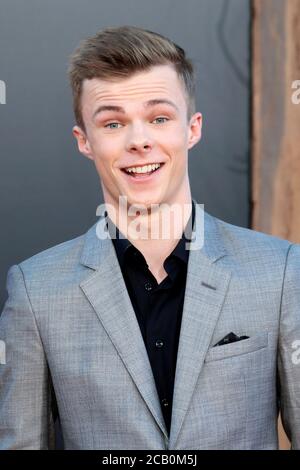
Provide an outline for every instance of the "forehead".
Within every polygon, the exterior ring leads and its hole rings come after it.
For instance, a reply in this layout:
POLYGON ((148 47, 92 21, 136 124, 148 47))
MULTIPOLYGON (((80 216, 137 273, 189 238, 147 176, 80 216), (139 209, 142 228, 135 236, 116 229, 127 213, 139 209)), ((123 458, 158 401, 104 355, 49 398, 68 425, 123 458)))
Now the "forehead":
POLYGON ((155 66, 148 70, 136 73, 128 78, 110 81, 97 78, 89 80, 84 80, 82 91, 82 106, 90 108, 96 106, 100 103, 122 105, 133 102, 145 102, 151 99, 163 98, 170 99, 178 105, 178 107, 186 107, 186 102, 184 86, 179 77, 175 69, 169 65, 164 65, 160 66, 155 66))

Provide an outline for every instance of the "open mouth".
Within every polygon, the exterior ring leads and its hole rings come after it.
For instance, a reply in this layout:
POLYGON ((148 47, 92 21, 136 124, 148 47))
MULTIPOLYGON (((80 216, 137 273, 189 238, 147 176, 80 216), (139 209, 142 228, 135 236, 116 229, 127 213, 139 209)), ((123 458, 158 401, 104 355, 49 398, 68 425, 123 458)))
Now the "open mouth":
POLYGON ((139 171, 131 169, 122 169, 123 172, 129 177, 135 179, 144 179, 148 178, 154 174, 159 172, 164 165, 164 162, 163 162, 159 164, 156 164, 154 169, 154 165, 150 165, 153 167, 150 170, 150 171, 145 168, 142 169, 144 170, 139 170, 139 171))

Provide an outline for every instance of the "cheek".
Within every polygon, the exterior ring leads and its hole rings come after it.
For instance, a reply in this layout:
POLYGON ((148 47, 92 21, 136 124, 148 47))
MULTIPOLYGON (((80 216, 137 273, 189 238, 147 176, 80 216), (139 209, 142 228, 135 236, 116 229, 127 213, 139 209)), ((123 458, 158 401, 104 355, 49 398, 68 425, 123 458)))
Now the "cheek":
POLYGON ((94 150, 94 152, 99 159, 104 160, 109 160, 111 155, 115 152, 115 147, 112 141, 110 141, 107 139, 99 139, 99 141, 93 146, 94 150))
POLYGON ((112 137, 108 138, 106 136, 103 138, 99 138, 94 141, 93 149, 93 153, 95 157, 94 161, 98 173, 105 185, 106 184, 112 184, 112 180, 114 180, 117 176, 116 164, 120 159, 122 155, 122 148, 119 141, 112 137))
POLYGON ((117 159, 122 155, 122 148, 119 139, 117 139, 113 136, 98 136, 94 140, 92 144, 92 148, 95 159, 97 163, 97 167, 103 168, 108 167, 117 159))
POLYGON ((187 138, 185 134, 181 128, 177 133, 173 133, 168 140, 166 145, 167 145, 169 150, 169 154, 174 158, 175 162, 172 163, 176 165, 176 167, 180 167, 184 164, 187 157, 188 150, 187 147, 187 138))
POLYGON ((166 141, 170 148, 171 146, 174 152, 179 153, 177 152, 182 152, 186 150, 188 142, 188 132, 186 126, 180 123, 176 123, 178 124, 172 128, 166 137, 166 141))
POLYGON ((179 156, 181 155, 181 159, 186 145, 184 139, 182 135, 182 130, 181 133, 175 132, 166 133, 157 140, 156 142, 162 151, 171 158, 177 161, 179 156))

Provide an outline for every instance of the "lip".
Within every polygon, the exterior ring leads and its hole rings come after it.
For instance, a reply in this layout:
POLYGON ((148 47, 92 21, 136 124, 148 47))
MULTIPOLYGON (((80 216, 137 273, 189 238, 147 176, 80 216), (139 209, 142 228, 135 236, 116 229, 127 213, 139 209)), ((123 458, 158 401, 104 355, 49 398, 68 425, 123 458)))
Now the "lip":
POLYGON ((164 163, 160 166, 161 167, 149 175, 145 175, 139 174, 139 176, 132 176, 126 172, 127 171, 121 170, 121 171, 125 178, 132 184, 141 184, 151 182, 158 178, 165 165, 165 163, 164 163))

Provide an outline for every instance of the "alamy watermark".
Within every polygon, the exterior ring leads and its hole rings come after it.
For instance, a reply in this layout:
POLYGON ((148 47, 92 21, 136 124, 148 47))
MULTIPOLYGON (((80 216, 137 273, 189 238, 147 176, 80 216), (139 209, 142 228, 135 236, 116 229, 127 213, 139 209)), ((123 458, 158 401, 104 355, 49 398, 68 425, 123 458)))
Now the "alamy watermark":
POLYGON ((0 365, 5 365, 6 363, 6 345, 4 341, 2 340, 0 340, 0 365))
POLYGON ((4 81, 2 80, 0 80, 0 104, 6 104, 6 85, 4 81))
POLYGON ((295 80, 292 84, 292 89, 295 90, 292 95, 291 100, 293 104, 298 105, 300 104, 300 80, 295 80))
POLYGON ((98 206, 96 213, 100 218, 96 228, 97 237, 102 240, 109 238, 117 239, 117 228, 121 228, 119 231, 119 238, 124 238, 136 240, 171 240, 178 239, 178 227, 184 227, 183 232, 186 238, 185 246, 186 250, 198 250, 202 248, 204 243, 204 204, 196 204, 197 222, 195 216, 194 227, 192 227, 192 218, 191 216, 192 204, 170 204, 165 203, 157 204, 151 204, 151 207, 141 204, 137 204, 129 206, 127 202, 127 196, 119 196, 118 212, 113 205, 105 203, 98 206))
POLYGON ((300 363, 300 340, 295 340, 292 344, 292 349, 295 350, 292 354, 292 361, 294 365, 299 365, 300 363))

